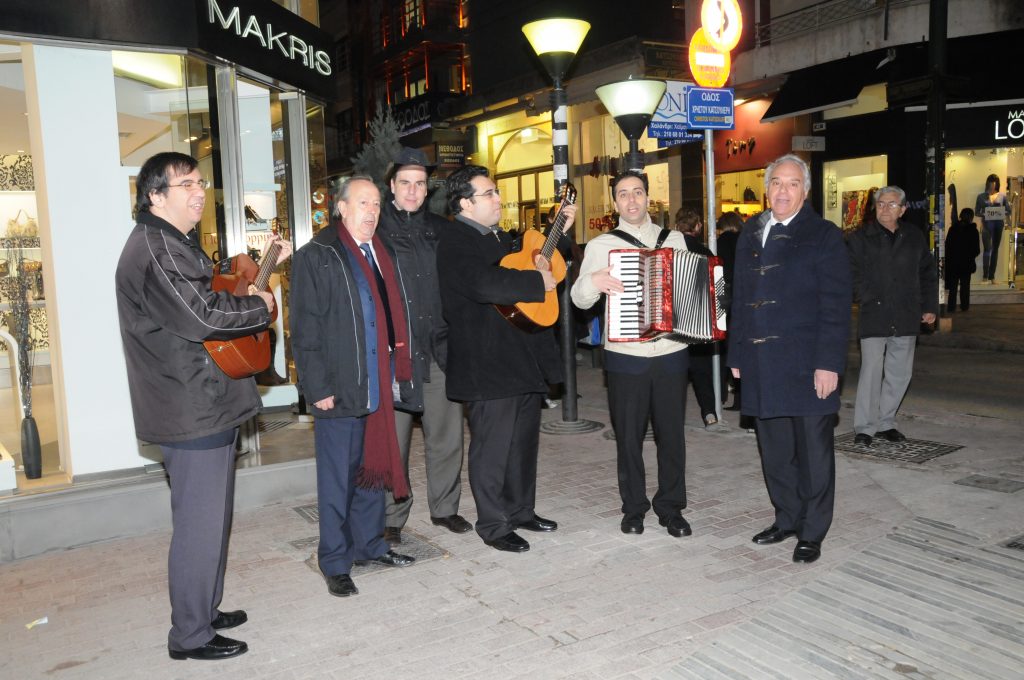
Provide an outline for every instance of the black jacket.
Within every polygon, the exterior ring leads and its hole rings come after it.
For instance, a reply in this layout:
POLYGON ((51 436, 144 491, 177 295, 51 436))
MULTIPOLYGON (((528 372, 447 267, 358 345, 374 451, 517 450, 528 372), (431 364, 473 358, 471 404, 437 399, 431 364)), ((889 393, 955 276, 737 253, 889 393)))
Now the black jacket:
POLYGON ((144 211, 127 240, 119 260, 115 276, 119 321, 137 437, 151 443, 173 443, 217 434, 235 427, 257 413, 261 404, 253 378, 234 380, 225 375, 210 357, 202 342, 211 339, 223 340, 250 335, 267 328, 271 317, 262 299, 256 296, 236 297, 228 293, 211 291, 212 262, 193 241, 162 219, 144 211))
POLYGON ((821 369, 842 374, 845 370, 851 312, 849 259, 838 228, 815 213, 806 203, 787 227, 771 227, 766 246, 762 245, 763 232, 770 216, 770 210, 747 220, 739 237, 736 253, 733 296, 728 332, 728 366, 740 369, 742 385, 741 413, 765 418, 835 414, 840 406, 838 389, 825 399, 818 399, 814 387, 814 370, 821 369))
POLYGON ((551 329, 529 333, 514 327, 492 305, 543 301, 545 292, 539 272, 504 268, 499 265, 501 258, 510 252, 512 238, 503 231, 498 240, 492 234, 482 234, 470 225, 456 220, 441 232, 437 261, 444 315, 448 325, 448 364, 446 374, 447 396, 454 401, 479 401, 548 391, 547 382, 559 383, 562 379, 558 350, 551 329))
MULTIPOLYGON (((366 363, 366 343, 361 304, 356 281, 337 231, 337 226, 333 221, 294 254, 292 270, 289 315, 292 349, 297 371, 299 388, 316 416, 332 418, 365 416, 369 413, 368 370, 366 363), (333 395, 336 400, 332 411, 317 410, 312 404, 333 395)), ((406 410, 422 410, 422 396, 411 381, 400 384, 401 399, 394 403, 406 410)), ((400 288, 406 289, 400 266, 395 263, 400 288)), ((387 385, 381 385, 381 399, 390 392, 387 385)))
POLYGON ((870 222, 849 237, 848 244, 853 285, 854 300, 860 303, 859 326, 859 338, 919 335, 921 318, 924 313, 938 313, 938 284, 935 263, 922 231, 914 225, 900 222, 893 241, 883 232, 884 227, 876 222, 870 222))
POLYGON ((377 234, 397 256, 399 265, 407 279, 407 303, 415 350, 413 358, 416 379, 429 380, 429 364, 432 359, 444 370, 447 356, 447 327, 443 318, 437 272, 436 253, 440 232, 450 224, 448 220, 427 210, 426 204, 417 211, 411 212, 397 208, 391 197, 382 207, 377 234))
POLYGON ((976 269, 976 259, 981 251, 978 231, 974 221, 965 223, 960 221, 953 225, 947 234, 945 244, 945 267, 944 272, 946 281, 955 280, 962 276, 973 273, 976 269))

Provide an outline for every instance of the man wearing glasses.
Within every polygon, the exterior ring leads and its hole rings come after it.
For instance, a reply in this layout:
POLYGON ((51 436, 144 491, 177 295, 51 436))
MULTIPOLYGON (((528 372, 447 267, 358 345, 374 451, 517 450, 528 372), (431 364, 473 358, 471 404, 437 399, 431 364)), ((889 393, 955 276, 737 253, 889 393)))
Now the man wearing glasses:
POLYGON ((875 193, 876 221, 869 223, 850 237, 848 243, 853 281, 854 299, 860 303, 859 326, 861 361, 854 416, 855 443, 870 447, 875 435, 895 443, 907 438, 895 426, 896 414, 911 379, 916 340, 921 324, 934 324, 938 310, 938 283, 935 263, 922 230, 900 221, 907 208, 905 192, 897 186, 886 186, 875 193))
MULTIPOLYGON (((215 631, 242 625, 248 619, 244 610, 220 612, 228 538, 233 508, 235 441, 239 424, 255 416, 262 405, 253 378, 234 380, 222 372, 203 347, 203 340, 229 340, 267 329, 275 301, 269 292, 253 290, 247 297, 212 291, 213 263, 199 247, 194 229, 204 212, 208 182, 201 177, 196 158, 168 151, 146 160, 137 177, 137 222, 124 247, 115 275, 119 320, 137 437, 160 446, 171 490, 172 532, 168 563, 168 578, 172 625, 167 639, 171 659, 225 659, 247 652, 246 642, 223 637, 215 631)), ((274 235, 267 243, 280 242, 279 264, 291 254, 291 245, 274 235)))
MULTIPOLYGON (((534 514, 541 403, 550 383, 562 382, 559 354, 550 328, 533 334, 514 327, 493 306, 540 301, 556 284, 548 262, 538 255, 535 272, 501 267, 500 260, 511 251, 512 238, 497 226, 501 216, 501 198, 485 167, 467 165, 451 174, 446 183, 449 210, 456 216, 454 222, 442 231, 436 254, 443 311, 448 327, 447 396, 466 403, 471 437, 468 455, 470 485, 477 508, 476 530, 486 544, 498 550, 513 552, 529 551, 529 543, 514 531, 518 528, 541 532, 556 531, 557 524, 534 514)), ((566 206, 567 230, 575 216, 574 206, 566 206)))

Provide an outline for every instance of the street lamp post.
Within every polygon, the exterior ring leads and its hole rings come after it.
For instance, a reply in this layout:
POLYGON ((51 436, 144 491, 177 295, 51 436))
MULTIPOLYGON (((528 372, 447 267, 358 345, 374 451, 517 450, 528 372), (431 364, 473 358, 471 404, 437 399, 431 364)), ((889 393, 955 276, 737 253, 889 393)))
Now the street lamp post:
MULTIPOLYGON (((568 160, 567 94, 562 83, 565 75, 590 27, 589 22, 567 18, 552 18, 527 23, 521 28, 554 83, 551 95, 554 195, 560 196, 562 188, 568 181, 568 160)), ((552 434, 576 434, 597 430, 603 426, 597 422, 578 419, 576 364, 576 349, 569 291, 573 282, 567 277, 563 283, 559 301, 560 307, 560 342, 564 372, 564 394, 562 402, 562 421, 544 423, 542 431, 552 434)), ((567 264, 567 272, 572 268, 567 264)))
POLYGON ((660 80, 646 79, 631 79, 597 87, 596 93, 627 139, 630 148, 626 156, 626 169, 642 171, 644 164, 643 156, 638 147, 638 141, 661 101, 666 90, 666 83, 660 80))

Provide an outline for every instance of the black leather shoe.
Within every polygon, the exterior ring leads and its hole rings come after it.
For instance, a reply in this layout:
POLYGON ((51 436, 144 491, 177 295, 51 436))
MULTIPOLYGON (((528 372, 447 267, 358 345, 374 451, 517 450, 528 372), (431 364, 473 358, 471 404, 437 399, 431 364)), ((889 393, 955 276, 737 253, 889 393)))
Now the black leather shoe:
POLYGON ((854 438, 854 444, 861 445, 866 447, 870 447, 872 443, 872 436, 864 433, 857 433, 854 438))
POLYGON ((513 532, 499 538, 489 541, 485 541, 485 544, 499 551, 514 552, 524 552, 530 549, 529 543, 524 539, 513 532))
POLYGON ((751 540, 757 544, 762 545, 778 543, 797 534, 794 530, 782 530, 773 524, 772 526, 755 535, 751 540))
POLYGON ((518 528, 536 532, 552 532, 558 529, 557 522, 534 515, 533 519, 527 521, 522 523, 518 524, 518 528))
POLYGON ((234 628, 247 622, 247 613, 243 610, 237 610, 228 612, 220 612, 213 620, 211 624, 214 629, 219 630, 234 628))
POLYGON ((798 540, 797 544, 794 550, 793 557, 793 562, 800 563, 811 563, 817 560, 820 556, 820 543, 810 541, 798 540))
POLYGON ((373 562, 385 565, 391 567, 405 567, 415 563, 414 557, 396 553, 392 550, 388 550, 387 552, 377 557, 370 560, 356 560, 355 564, 364 565, 373 562))
POLYGON ((401 533, 401 528, 397 527, 385 527, 383 533, 383 540, 393 547, 399 546, 402 542, 401 533))
POLYGON ((624 515, 620 525, 622 533, 627 534, 642 534, 644 531, 643 515, 624 515))
POLYGON ((472 525, 464 518, 461 515, 455 514, 444 517, 431 517, 431 522, 435 525, 444 527, 454 533, 465 533, 472 530, 472 525))
POLYGON ((906 436, 895 428, 884 430, 875 434, 891 442, 902 442, 906 440, 906 436))
POLYGON ((667 528, 668 534, 674 537, 690 536, 692 533, 692 529, 686 520, 681 516, 677 515, 665 519, 663 518, 659 519, 659 524, 667 528))
POLYGON ((358 594, 358 590, 351 578, 349 574, 339 574, 341 575, 326 576, 329 594, 339 597, 345 597, 358 594))
POLYGON ((175 650, 168 647, 168 652, 171 659, 180 660, 190 659, 205 660, 217 660, 230 658, 241 655, 249 650, 245 642, 228 638, 216 634, 209 642, 202 646, 187 650, 175 650))

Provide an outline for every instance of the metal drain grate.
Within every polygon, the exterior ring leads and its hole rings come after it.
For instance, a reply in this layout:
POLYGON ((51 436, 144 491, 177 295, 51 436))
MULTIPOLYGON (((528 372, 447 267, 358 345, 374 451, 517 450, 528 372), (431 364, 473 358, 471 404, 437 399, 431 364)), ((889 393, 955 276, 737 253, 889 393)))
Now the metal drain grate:
POLYGON ((835 450, 848 454, 854 454, 884 460, 919 464, 964 448, 962 446, 909 438, 902 442, 895 443, 879 438, 875 438, 870 447, 854 443, 855 432, 851 432, 835 437, 835 450))
POLYGON ((269 433, 286 427, 294 423, 290 420, 258 420, 258 428, 260 433, 263 434, 269 433))
POLYGON ((314 503, 306 505, 292 507, 296 512, 310 523, 315 524, 319 523, 318 505, 314 503))

